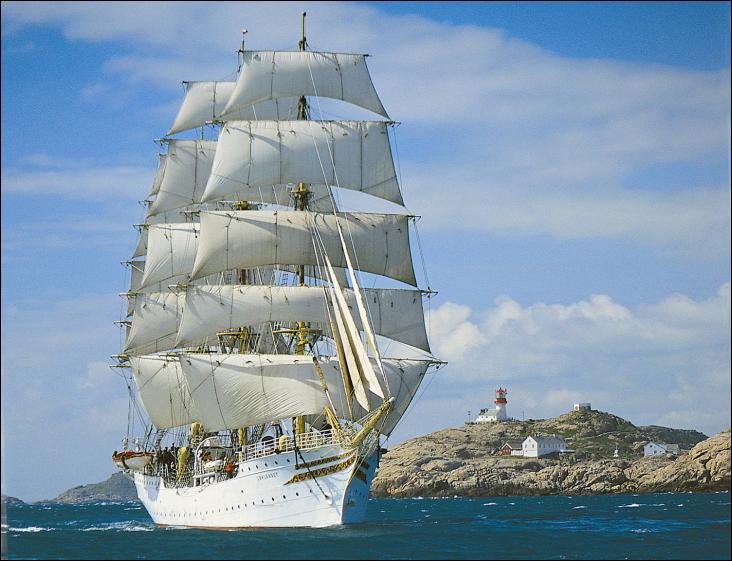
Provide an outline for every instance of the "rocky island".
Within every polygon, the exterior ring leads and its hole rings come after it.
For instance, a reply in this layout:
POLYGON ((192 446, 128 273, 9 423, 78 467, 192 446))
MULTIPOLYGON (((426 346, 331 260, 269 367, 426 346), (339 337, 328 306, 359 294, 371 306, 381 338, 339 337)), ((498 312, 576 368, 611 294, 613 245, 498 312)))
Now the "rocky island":
POLYGON ((131 479, 122 472, 116 472, 110 476, 107 480, 97 483, 82 485, 66 490, 55 498, 44 502, 48 502, 70 504, 80 504, 98 502, 118 502, 137 501, 138 499, 135 486, 131 479))
POLYGON ((624 419, 608 413, 590 410, 572 412, 553 419, 477 424, 442 430, 409 440, 390 449, 383 457, 370 493, 376 497, 445 496, 474 496, 629 493, 675 491, 712 491, 730 489, 730 431, 726 430, 710 438, 696 431, 672 429, 656 426, 637 427, 624 419), (534 458, 500 455, 500 447, 508 440, 522 439, 533 434, 555 434, 562 437, 574 452, 554 458, 534 458), (678 456, 668 454, 644 458, 641 449, 649 441, 676 443, 681 448, 678 456))

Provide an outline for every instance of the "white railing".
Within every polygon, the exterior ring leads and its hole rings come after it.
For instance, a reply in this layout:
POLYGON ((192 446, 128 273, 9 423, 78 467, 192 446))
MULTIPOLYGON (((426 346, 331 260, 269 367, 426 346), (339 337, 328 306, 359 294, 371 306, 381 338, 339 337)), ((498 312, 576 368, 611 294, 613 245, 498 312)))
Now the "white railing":
POLYGON ((310 432, 297 435, 294 440, 292 437, 284 435, 277 440, 261 441, 247 446, 237 453, 238 461, 244 461, 263 457, 294 450, 296 443, 298 449, 306 450, 320 447, 328 445, 336 445, 341 443, 341 439, 340 434, 332 430, 320 432, 310 432))

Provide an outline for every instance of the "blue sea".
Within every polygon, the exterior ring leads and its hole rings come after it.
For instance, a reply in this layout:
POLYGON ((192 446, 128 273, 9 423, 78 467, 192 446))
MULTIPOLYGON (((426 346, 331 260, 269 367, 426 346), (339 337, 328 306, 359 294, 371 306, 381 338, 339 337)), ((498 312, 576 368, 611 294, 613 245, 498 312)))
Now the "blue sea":
POLYGON ((15 559, 212 559, 554 559, 730 559, 730 494, 726 493, 616 495, 587 497, 502 497, 430 499, 371 499, 365 524, 327 529, 282 529, 218 531, 155 527, 139 503, 102 503, 79 506, 53 504, 9 506, 2 526, 4 558, 15 559))

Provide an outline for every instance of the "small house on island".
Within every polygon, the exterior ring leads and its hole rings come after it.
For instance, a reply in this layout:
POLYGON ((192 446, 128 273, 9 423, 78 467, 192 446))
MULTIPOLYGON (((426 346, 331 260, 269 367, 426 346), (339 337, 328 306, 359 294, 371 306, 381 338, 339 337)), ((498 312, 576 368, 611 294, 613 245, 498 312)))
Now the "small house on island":
POLYGON ((540 457, 552 454, 558 454, 567 451, 566 443, 563 438, 556 435, 549 436, 533 435, 528 437, 523 441, 522 446, 523 456, 528 457, 540 457))
POLYGON ((579 402, 581 403, 574 403, 573 407, 573 411, 590 411, 591 409, 591 403, 585 403, 579 402))
POLYGON ((644 445, 643 450, 643 455, 646 457, 665 454, 667 453, 672 454, 679 454, 679 445, 677 444, 658 443, 651 441, 644 445))
POLYGON ((523 456, 522 440, 509 440, 504 443, 500 450, 501 455, 510 456, 523 456))

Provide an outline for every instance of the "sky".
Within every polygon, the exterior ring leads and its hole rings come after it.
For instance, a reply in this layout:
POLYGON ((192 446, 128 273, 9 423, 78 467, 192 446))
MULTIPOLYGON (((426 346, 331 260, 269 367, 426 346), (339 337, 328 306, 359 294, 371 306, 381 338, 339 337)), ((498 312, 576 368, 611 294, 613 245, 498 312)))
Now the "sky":
MULTIPOLYGON (((128 275, 120 263, 131 255, 136 231, 156 165, 159 139, 170 125, 182 97, 181 80, 234 80, 241 28, 248 28, 247 47, 258 49, 294 49, 299 38, 299 13, 306 9, 310 49, 365 53, 376 89, 397 126, 394 144, 405 202, 417 221, 427 274, 423 273, 415 236, 412 241, 420 286, 439 291, 429 304, 428 322, 433 353, 450 364, 426 378, 414 403, 387 445, 459 423, 491 404, 496 386, 508 387, 508 414, 522 419, 561 415, 579 400, 642 425, 654 424, 699 430, 709 435, 730 426, 730 9, 725 2, 544 2, 200 3, 90 3, 2 2, 2 492, 28 500, 50 498, 69 487, 106 478, 114 470, 109 457, 127 428, 127 398, 123 381, 107 364, 123 343, 117 326, 128 275)), ((365 197, 352 200, 354 209, 370 202, 365 197)))

